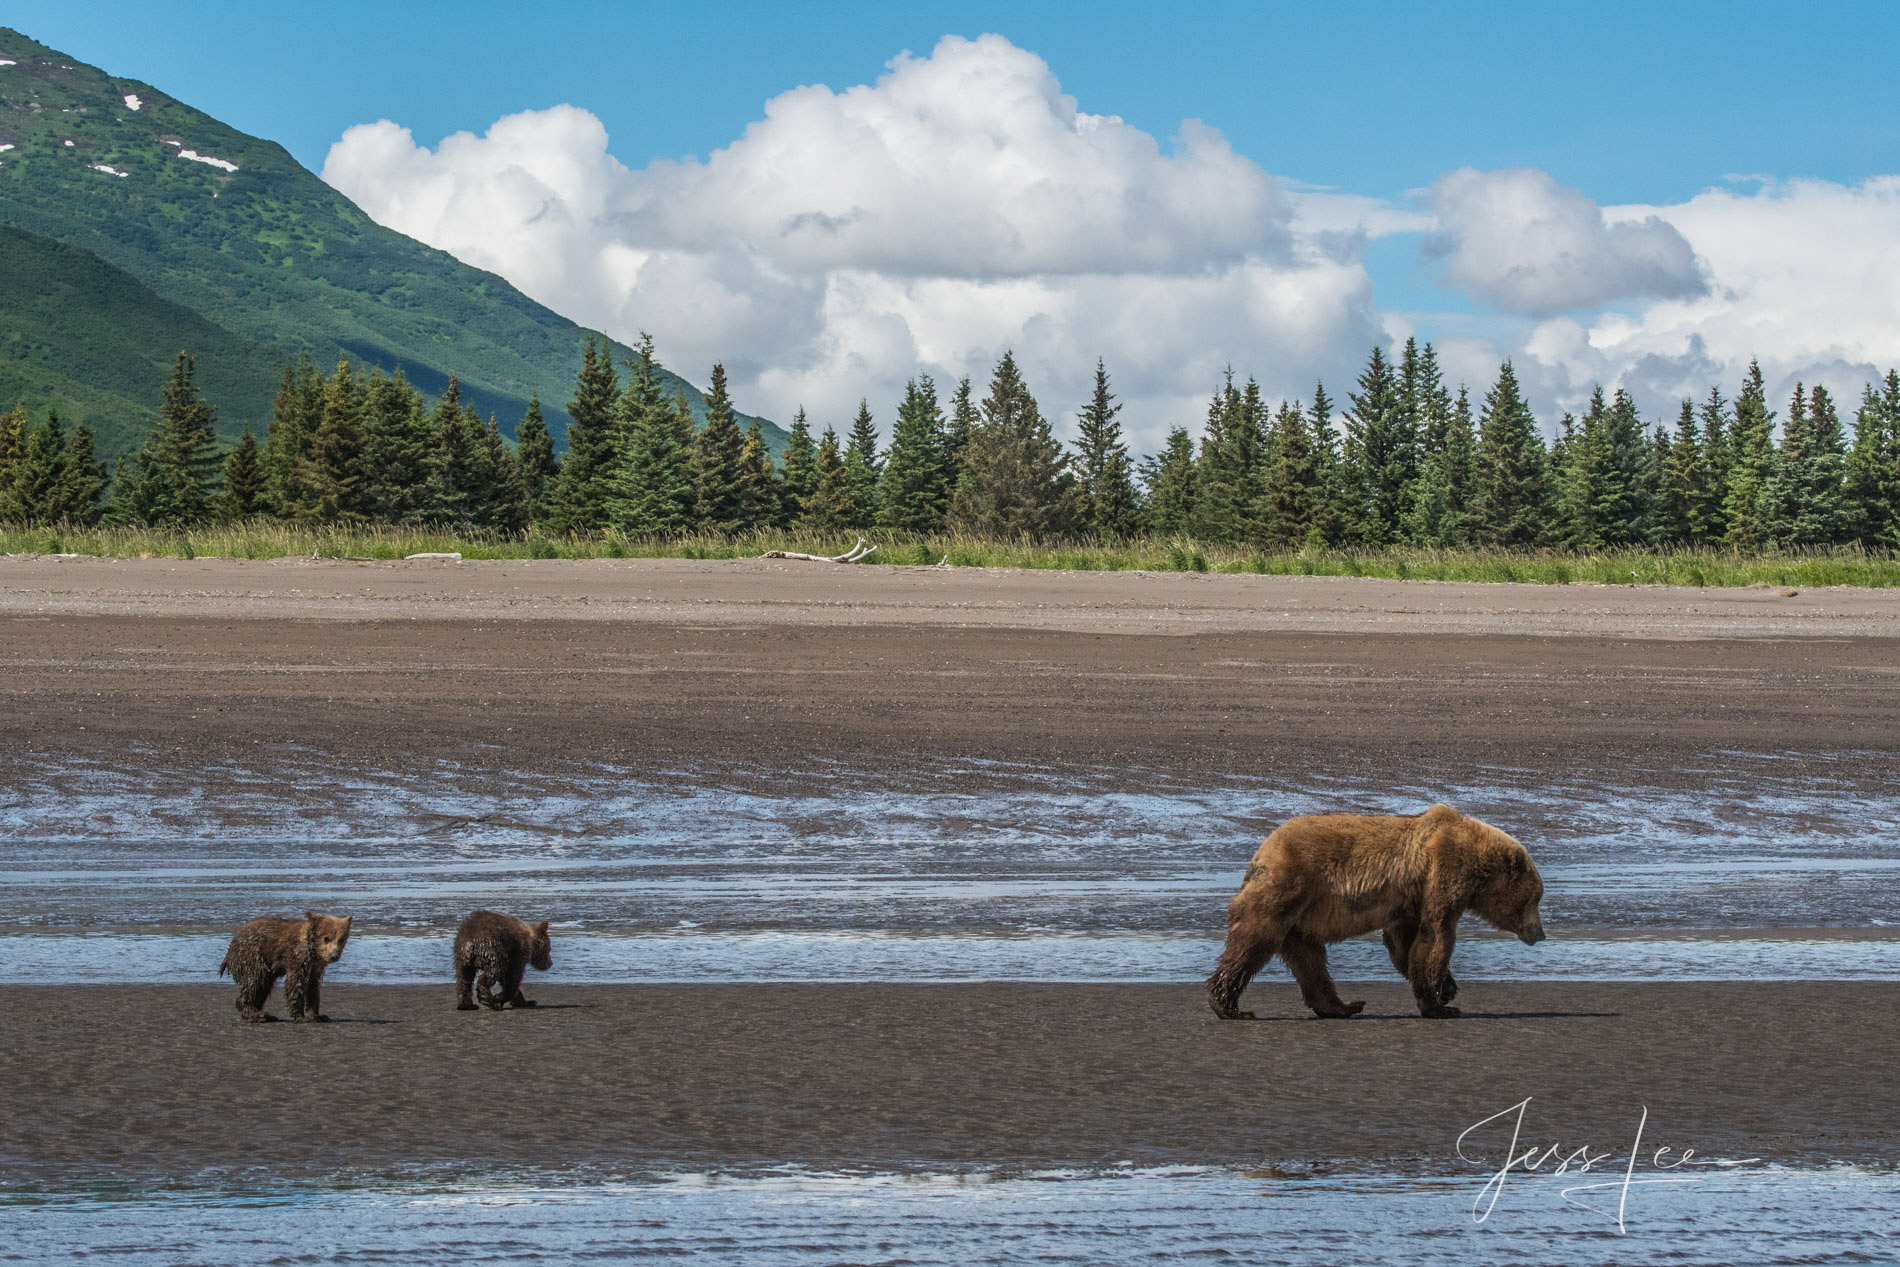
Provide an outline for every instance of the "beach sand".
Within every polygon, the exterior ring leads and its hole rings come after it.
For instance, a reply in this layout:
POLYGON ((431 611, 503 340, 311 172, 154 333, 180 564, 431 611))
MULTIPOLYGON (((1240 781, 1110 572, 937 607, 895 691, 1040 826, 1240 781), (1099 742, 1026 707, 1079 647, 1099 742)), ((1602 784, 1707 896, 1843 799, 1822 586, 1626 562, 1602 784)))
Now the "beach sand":
MULTIPOLYGON (((1454 1152, 1463 1129, 1530 1097, 1521 1140, 1626 1155, 1646 1106, 1645 1145, 1783 1163, 1900 1159, 1900 1100, 1891 1095, 1891 1054, 1900 1038, 1900 984, 1467 984, 1462 1020, 1419 1020, 1401 982, 1348 988, 1369 1013, 1346 1023, 1313 1019, 1286 981, 1260 982, 1246 1000, 1262 1020, 1220 1023, 1208 1013, 1198 985, 942 984, 561 986, 556 975, 528 982, 539 1008, 494 1014, 453 1011, 451 987, 326 986, 327 1025, 240 1025, 227 987, 0 987, 0 1032, 7 1034, 9 1105, 0 1119, 0 1168, 12 1184, 106 1177, 297 1179, 439 1167, 479 1174, 519 1168, 621 1173, 775 1166, 943 1169, 1185 1164, 1477 1172, 1454 1152)), ((1469 1155, 1500 1157, 1510 1131, 1495 1124, 1466 1142, 1469 1155)))

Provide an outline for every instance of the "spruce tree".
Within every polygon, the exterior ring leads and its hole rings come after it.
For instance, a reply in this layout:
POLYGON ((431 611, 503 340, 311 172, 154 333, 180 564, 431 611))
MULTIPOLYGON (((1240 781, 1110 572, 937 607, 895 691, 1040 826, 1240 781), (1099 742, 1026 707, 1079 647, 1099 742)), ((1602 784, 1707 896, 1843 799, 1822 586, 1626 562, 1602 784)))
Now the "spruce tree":
POLYGON ((1726 537, 1727 525, 1724 510, 1730 466, 1729 436, 1727 427, 1728 405, 1718 386, 1713 386, 1697 413, 1701 431, 1704 485, 1701 493, 1703 529, 1698 544, 1714 544, 1726 537))
POLYGON ((1448 488, 1451 512, 1455 517, 1452 542, 1463 541, 1462 525, 1465 521, 1475 484, 1476 462, 1476 435, 1468 391, 1462 383, 1450 412, 1442 454, 1442 465, 1448 488))
POLYGON ((1756 503, 1764 537, 1781 544, 1802 547, 1832 545, 1846 537, 1847 519, 1843 496, 1844 446, 1838 416, 1828 392, 1818 384, 1809 394, 1797 383, 1771 472, 1756 503))
POLYGON ((1756 549, 1766 543, 1768 526, 1761 523, 1760 500, 1773 470, 1774 450, 1772 438, 1773 412, 1767 408, 1763 379, 1758 362, 1751 360, 1747 377, 1734 405, 1734 419, 1728 434, 1728 471, 1723 503, 1724 541, 1738 549, 1756 549))
POLYGON ((1701 438, 1692 401, 1685 397, 1681 403, 1676 431, 1662 464, 1656 505, 1655 540, 1667 544, 1700 544, 1706 540, 1706 472, 1701 438))
POLYGON ((982 405, 982 420, 975 426, 965 451, 966 480, 958 487, 952 506, 952 521, 957 527, 996 539, 1049 538, 1068 531, 1073 510, 1073 482, 1066 470, 1066 458, 1018 370, 1012 353, 1006 351, 993 374, 990 390, 982 405))
POLYGON ((1131 536, 1137 525, 1137 506, 1130 458, 1117 417, 1122 407, 1111 393, 1104 360, 1098 358, 1092 395, 1078 419, 1076 468, 1081 504, 1081 527, 1109 540, 1131 536))
POLYGON ((28 428, 6 484, 0 486, 0 520, 27 523, 48 523, 59 521, 58 509, 64 500, 61 488, 65 474, 67 444, 62 423, 56 412, 49 411, 43 425, 28 428))
POLYGON ((837 435, 833 429, 827 428, 818 445, 815 463, 816 483, 812 493, 805 500, 800 526, 813 531, 831 532, 845 527, 850 512, 849 491, 849 473, 840 449, 837 435))
POLYGON ((76 426, 64 445, 55 502, 51 508, 53 517, 62 522, 85 526, 95 524, 99 517, 99 502, 105 487, 105 466, 95 460, 94 436, 88 427, 81 424, 76 426))
POLYGON ((4 491, 10 483, 17 465, 23 456, 28 428, 28 415, 23 405, 16 405, 12 411, 0 415, 0 496, 4 496, 4 491))
POLYGON ((1250 534, 1249 515, 1263 488, 1266 418, 1257 385, 1250 380, 1245 390, 1235 387, 1231 367, 1210 401, 1197 470, 1197 497, 1189 531, 1203 541, 1234 542, 1250 534))
MULTIPOLYGON (((639 526, 654 509, 647 481, 655 477, 675 492, 671 445, 675 435, 672 402, 663 393, 651 335, 643 335, 635 358, 626 361, 628 380, 613 410, 613 464, 607 480, 605 515, 607 524, 638 533, 651 530, 639 526)), ((696 495, 691 490, 691 436, 689 432, 685 459, 690 518, 697 515, 696 495)), ((670 509, 660 517, 671 521, 670 509)), ((558 512, 550 520, 558 524, 558 512)))
POLYGON ((1375 346, 1358 381, 1359 392, 1350 395, 1351 407, 1346 413, 1345 473, 1357 524, 1357 536, 1369 544, 1387 544, 1400 539, 1409 486, 1417 473, 1417 436, 1402 384, 1382 350, 1375 346))
POLYGON ((532 397, 516 432, 517 458, 520 477, 523 512, 528 521, 539 523, 544 521, 548 514, 547 497, 558 475, 559 465, 555 455, 555 448, 536 395, 532 397))
POLYGON ((224 462, 222 517, 228 520, 239 521, 250 519, 259 513, 264 492, 264 479, 259 449, 250 430, 246 428, 224 462))
POLYGON ((1334 403, 1325 390, 1323 380, 1315 384, 1314 398, 1308 409, 1308 416, 1323 495, 1320 517, 1309 530, 1306 545, 1336 544, 1363 536, 1353 510, 1354 503, 1347 479, 1334 420, 1334 403))
POLYGON ((944 457, 944 423, 933 379, 926 375, 907 382, 904 400, 898 410, 885 467, 879 480, 880 524, 902 532, 931 533, 942 528, 949 494, 944 457))
MULTIPOLYGON (((560 532, 591 532, 609 524, 609 501, 623 441, 616 419, 620 392, 609 345, 598 347, 591 336, 584 347, 582 365, 577 375, 576 396, 569 404, 568 453, 563 461, 552 499, 552 521, 560 532)), ((650 355, 650 339, 643 335, 643 355, 650 355)))
POLYGON ((1274 549, 1301 544, 1320 521, 1325 499, 1318 455, 1303 412, 1297 402, 1282 404, 1276 416, 1273 431, 1273 460, 1267 471, 1262 492, 1251 516, 1261 543, 1274 549))
POLYGON ((1654 448, 1632 397, 1619 388, 1605 418, 1605 479, 1595 511, 1604 543, 1614 547, 1637 546, 1648 539, 1654 490, 1654 448))
POLYGON ((364 385, 346 360, 341 358, 333 375, 324 382, 322 419, 310 443, 309 484, 314 497, 314 517, 326 522, 357 521, 365 518, 364 492, 366 439, 363 427, 364 385))
POLYGON ((783 476, 777 522, 780 526, 789 527, 804 521, 808 501, 816 490, 819 478, 817 447, 811 438, 806 411, 801 405, 795 413, 783 459, 783 476))
POLYGON ((740 462, 740 493, 741 521, 744 531, 754 531, 776 525, 782 498, 779 478, 776 472, 759 423, 755 421, 749 425, 745 433, 740 462))
POLYGON ((1484 544, 1506 546, 1538 546, 1547 542, 1555 507, 1555 497, 1548 470, 1546 450, 1529 407, 1522 398, 1511 361, 1501 364, 1498 380, 1486 396, 1480 424, 1475 496, 1468 517, 1468 537, 1484 544))
POLYGON ((1869 383, 1856 417, 1854 442, 1845 462, 1845 509, 1849 533, 1865 546, 1900 547, 1900 372, 1890 370, 1884 383, 1884 391, 1869 383))
POLYGON ((306 352, 287 368, 274 402, 262 457, 265 479, 264 505, 272 515, 291 520, 309 519, 316 514, 317 497, 309 461, 311 443, 323 419, 323 380, 306 352))
POLYGON ((1192 521, 1197 494, 1197 468, 1192 438, 1184 427, 1171 429, 1165 449, 1143 462, 1142 479, 1146 492, 1145 516, 1147 529, 1155 534, 1179 535, 1187 532, 1192 521))
POLYGON ((498 419, 492 412, 480 435, 485 498, 480 509, 480 522, 486 527, 505 532, 519 532, 527 526, 529 515, 522 468, 517 455, 500 430, 498 419))
POLYGON ((421 496, 422 516, 430 521, 451 524, 466 529, 483 526, 490 499, 492 478, 478 414, 461 404, 458 380, 453 377, 427 419, 433 440, 429 456, 426 487, 421 496))
POLYGON ((639 535, 678 536, 691 532, 699 523, 697 491, 694 480, 694 420, 689 406, 682 396, 674 396, 670 402, 645 414, 633 434, 616 493, 616 504, 622 508, 619 521, 626 530, 639 535))
POLYGON ((741 531, 745 527, 746 510, 742 464, 744 443, 729 396, 723 364, 714 364, 706 411, 706 422, 694 439, 692 468, 697 524, 701 530, 728 535, 741 531))
POLYGON ((858 529, 868 528, 877 522, 879 511, 879 486, 882 470, 877 448, 878 435, 866 400, 861 399, 860 407, 852 426, 844 452, 844 460, 848 474, 846 492, 848 526, 858 529))
POLYGON ((957 490, 966 482, 968 471, 966 464, 967 448, 982 415, 974 398, 971 379, 965 375, 959 381, 953 396, 945 428, 944 457, 949 500, 954 503, 957 490))
POLYGON ((172 376, 165 387, 158 418, 144 446, 145 517, 152 525, 189 525, 205 522, 215 515, 220 464, 214 428, 215 412, 195 386, 195 362, 187 353, 179 352, 172 376))
MULTIPOLYGON (((415 522, 430 518, 429 487, 437 458, 438 428, 424 412, 422 395, 409 384, 399 368, 393 376, 386 376, 379 370, 372 370, 363 399, 364 460, 360 504, 365 517, 386 523, 415 522)), ((451 390, 458 390, 451 378, 451 390)))

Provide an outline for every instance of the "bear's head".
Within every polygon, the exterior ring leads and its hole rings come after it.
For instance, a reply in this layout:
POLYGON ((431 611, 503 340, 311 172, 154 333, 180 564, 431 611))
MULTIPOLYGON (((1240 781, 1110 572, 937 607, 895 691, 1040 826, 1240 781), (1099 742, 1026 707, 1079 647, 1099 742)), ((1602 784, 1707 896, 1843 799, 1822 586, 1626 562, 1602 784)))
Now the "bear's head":
POLYGON ((350 933, 353 916, 342 917, 322 916, 306 911, 309 943, 315 950, 321 962, 328 964, 336 962, 341 956, 350 933))
POLYGON ((530 960, 532 967, 538 970, 545 971, 551 968, 551 940, 549 932, 549 921, 544 920, 531 927, 530 960))
POLYGON ((1511 836, 1487 825, 1481 825, 1491 838, 1486 843, 1489 862, 1473 896, 1471 909, 1496 928, 1514 934, 1528 946, 1545 939, 1539 907, 1544 892, 1541 877, 1527 850, 1511 836))

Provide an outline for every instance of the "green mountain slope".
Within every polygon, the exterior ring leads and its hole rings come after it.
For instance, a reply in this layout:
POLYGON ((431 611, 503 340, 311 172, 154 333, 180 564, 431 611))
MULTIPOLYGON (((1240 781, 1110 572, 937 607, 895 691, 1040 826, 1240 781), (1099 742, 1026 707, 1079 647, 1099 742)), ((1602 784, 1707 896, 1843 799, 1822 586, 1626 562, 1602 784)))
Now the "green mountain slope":
MULTIPOLYGON (((109 75, 0 26, 0 82, 0 223, 85 249, 161 297, 239 338, 273 348, 280 364, 305 351, 323 365, 341 357, 405 372, 423 391, 438 392, 452 373, 461 379, 464 398, 511 430, 533 393, 540 396, 552 427, 563 431, 581 345, 589 332, 523 295, 502 279, 378 225, 275 144, 236 131, 148 84, 109 75)), ((261 431, 269 409, 252 391, 218 403, 222 431, 233 435, 245 423, 261 431)), ((75 385, 106 391, 107 369, 75 365, 75 385)), ((669 382, 703 414, 703 395, 682 379, 669 382)), ((0 305, 13 306, 15 286, 0 273, 0 305)), ((782 446, 784 432, 764 422, 773 449, 782 446)), ((213 358, 195 348, 209 387, 213 358)), ((155 379, 145 397, 155 408, 159 384, 155 379)))
POLYGON ((82 422, 94 431, 99 451, 115 455, 136 448, 147 432, 159 392, 178 350, 190 349, 199 362, 198 382, 210 398, 243 419, 266 417, 284 365, 279 350, 232 334, 189 309, 167 301, 132 276, 81 249, 0 224, 0 278, 5 279, 5 298, 0 303, 0 412, 22 402, 37 416, 51 406, 71 422, 82 422))

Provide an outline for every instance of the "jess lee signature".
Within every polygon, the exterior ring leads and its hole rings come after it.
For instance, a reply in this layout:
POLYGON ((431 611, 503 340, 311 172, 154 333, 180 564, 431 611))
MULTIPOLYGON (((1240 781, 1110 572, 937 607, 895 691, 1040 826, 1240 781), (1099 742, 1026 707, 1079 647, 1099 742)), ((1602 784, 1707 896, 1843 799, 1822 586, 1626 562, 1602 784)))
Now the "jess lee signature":
POLYGON ((1677 1173, 1697 1167, 1730 1168, 1759 1162, 1761 1158, 1733 1159, 1700 1158, 1694 1148, 1655 1147, 1646 1153, 1643 1139, 1647 1123, 1647 1106, 1641 1106, 1633 1141, 1626 1155, 1612 1150, 1599 1151, 1587 1144, 1522 1144, 1524 1121, 1532 1096, 1467 1127, 1458 1138, 1455 1151, 1466 1163, 1493 1165, 1493 1157, 1467 1152, 1466 1140, 1495 1123, 1500 1133, 1508 1120, 1511 1138, 1501 1161, 1472 1202, 1473 1223, 1485 1223, 1513 1174, 1547 1174, 1551 1176, 1622 1173, 1617 1177, 1571 1185, 1560 1191, 1565 1202, 1611 1219, 1620 1235, 1626 1232, 1625 1217, 1631 1189, 1639 1186, 1700 1183, 1703 1177, 1692 1173, 1677 1173), (1577 1194, 1616 1191, 1615 1211, 1577 1198, 1577 1194))

